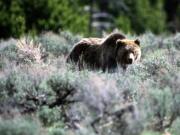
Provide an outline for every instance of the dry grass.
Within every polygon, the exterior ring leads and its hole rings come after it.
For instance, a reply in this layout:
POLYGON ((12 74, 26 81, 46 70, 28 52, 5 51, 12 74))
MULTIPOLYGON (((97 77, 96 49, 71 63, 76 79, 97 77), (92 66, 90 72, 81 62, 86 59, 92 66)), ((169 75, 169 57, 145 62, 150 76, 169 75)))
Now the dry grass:
POLYGON ((42 63, 42 54, 41 43, 35 43, 35 41, 33 40, 28 40, 27 38, 23 38, 19 40, 18 41, 16 45, 18 49, 18 54, 20 59, 32 62, 41 63, 42 63))

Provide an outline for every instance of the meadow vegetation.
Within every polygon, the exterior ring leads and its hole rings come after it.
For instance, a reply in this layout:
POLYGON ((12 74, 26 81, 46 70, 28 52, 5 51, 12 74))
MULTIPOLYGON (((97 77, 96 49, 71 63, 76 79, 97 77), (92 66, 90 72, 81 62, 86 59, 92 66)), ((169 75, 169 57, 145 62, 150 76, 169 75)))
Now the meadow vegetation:
POLYGON ((72 48, 74 43, 80 40, 81 36, 77 36, 67 32, 62 32, 58 34, 54 34, 49 32, 40 35, 33 38, 29 37, 18 39, 11 39, 0 42, 0 134, 5 135, 82 135, 161 135, 165 133, 169 133, 173 135, 179 135, 180 131, 180 52, 180 33, 168 36, 165 35, 157 36, 151 33, 147 33, 140 35, 125 35, 129 38, 139 38, 141 42, 142 52, 142 58, 140 62, 129 67, 126 72, 121 71, 114 73, 104 73, 100 71, 89 71, 87 70, 79 71, 75 69, 70 65, 66 64, 65 59, 72 48))

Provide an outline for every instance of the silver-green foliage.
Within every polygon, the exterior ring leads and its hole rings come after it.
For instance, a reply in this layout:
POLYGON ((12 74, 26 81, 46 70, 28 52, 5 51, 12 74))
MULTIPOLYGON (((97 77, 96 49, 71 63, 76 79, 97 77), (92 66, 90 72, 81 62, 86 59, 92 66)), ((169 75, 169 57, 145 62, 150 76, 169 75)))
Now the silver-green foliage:
MULTIPOLYGON (((0 84, 0 101, 1 106, 0 110, 1 116, 5 119, 10 116, 15 118, 18 116, 14 113, 7 113, 17 109, 19 113, 30 115, 31 113, 37 117, 42 124, 44 129, 49 134, 69 134, 76 135, 80 134, 84 135, 88 134, 127 135, 136 135, 149 133, 152 131, 164 132, 165 130, 173 134, 178 135, 179 131, 178 127, 180 112, 180 62, 179 48, 180 42, 180 33, 173 36, 156 36, 151 33, 147 33, 140 36, 142 51, 142 58, 140 62, 128 67, 126 72, 121 71, 114 73, 104 73, 100 71, 91 71, 87 70, 79 71, 66 64, 65 59, 75 42, 78 41, 79 37, 75 37, 71 34, 66 32, 56 35, 49 33, 36 38, 36 42, 40 42, 48 55, 46 58, 47 60, 40 63, 34 63, 18 62, 17 49, 4 49, 11 48, 11 44, 16 41, 2 42, 0 47, 1 51, 0 84), (15 54, 13 58, 11 54, 15 54)), ((0 128, 4 131, 8 128, 0 123, 0 128)), ((17 122, 17 128, 22 124, 17 122)), ((32 131, 26 130, 29 135, 32 131)), ((10 126, 11 129, 15 128, 10 126)), ((13 130, 11 132, 17 132, 13 130)))

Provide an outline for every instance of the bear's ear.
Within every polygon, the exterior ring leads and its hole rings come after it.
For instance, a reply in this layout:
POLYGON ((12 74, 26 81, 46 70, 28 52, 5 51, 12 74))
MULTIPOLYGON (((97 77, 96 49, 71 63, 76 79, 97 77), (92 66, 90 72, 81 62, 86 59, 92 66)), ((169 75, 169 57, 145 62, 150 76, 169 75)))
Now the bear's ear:
POLYGON ((134 42, 139 46, 140 46, 140 42, 139 39, 136 39, 134 42))

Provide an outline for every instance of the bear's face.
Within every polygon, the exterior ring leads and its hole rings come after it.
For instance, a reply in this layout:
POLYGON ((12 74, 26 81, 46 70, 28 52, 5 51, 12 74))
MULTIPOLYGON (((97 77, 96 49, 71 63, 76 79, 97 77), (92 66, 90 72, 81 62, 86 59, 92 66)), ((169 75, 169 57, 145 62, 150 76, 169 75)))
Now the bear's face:
POLYGON ((121 65, 121 66, 125 66, 131 64, 132 64, 137 61, 139 61, 141 56, 140 41, 138 39, 134 40, 122 39, 118 39, 116 42, 116 59, 117 63, 121 65))

